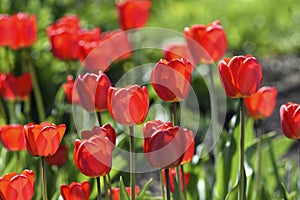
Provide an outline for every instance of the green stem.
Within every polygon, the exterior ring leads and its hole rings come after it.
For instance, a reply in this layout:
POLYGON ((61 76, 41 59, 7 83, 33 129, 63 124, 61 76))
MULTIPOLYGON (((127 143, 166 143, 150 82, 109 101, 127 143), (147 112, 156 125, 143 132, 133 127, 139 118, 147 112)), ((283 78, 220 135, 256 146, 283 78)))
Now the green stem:
POLYGON ((8 123, 7 114, 6 114, 2 99, 0 97, 0 113, 3 119, 4 119, 4 123, 8 123))
POLYGON ((260 195, 260 184, 261 170, 261 166, 262 148, 262 120, 257 120, 256 127, 257 137, 258 135, 259 140, 257 148, 257 160, 256 173, 257 173, 255 181, 255 194, 256 198, 254 199, 259 199, 260 195))
POLYGON ((184 198, 182 197, 182 193, 181 180, 182 180, 180 174, 180 166, 177 166, 176 169, 176 174, 178 182, 178 194, 180 199, 184 198))
POLYGON ((245 188, 244 177, 245 172, 244 165, 244 130, 245 132, 244 127, 245 124, 244 119, 244 100, 242 97, 240 100, 240 136, 240 173, 239 196, 239 200, 244 200, 245 193, 244 195, 245 188))
POLYGON ((17 122, 17 120, 15 110, 15 102, 8 102, 9 119, 11 125, 12 124, 16 124, 17 122))
POLYGON ((5 55, 6 61, 8 72, 11 72, 12 71, 10 62, 9 51, 9 47, 5 47, 5 55))
POLYGON ((70 62, 72 61, 65 61, 67 72, 67 74, 71 74, 71 63, 70 62))
POLYGON ((41 162, 42 178, 43 194, 43 200, 47 200, 48 199, 47 194, 47 182, 46 169, 46 165, 44 157, 41 157, 41 162))
POLYGON ((186 186, 184 172, 184 166, 183 165, 179 166, 181 167, 181 171, 183 184, 183 189, 184 199, 187 199, 186 190, 186 186))
POLYGON ((131 194, 131 200, 135 200, 135 164, 134 151, 135 153, 134 146, 134 128, 133 126, 129 126, 130 132, 130 178, 131 194))
POLYGON ((45 109, 44 108, 43 101, 40 89, 37 78, 35 69, 32 63, 31 59, 30 58, 29 70, 32 78, 33 86, 33 90, 35 99, 37 106, 38 113, 39 119, 40 122, 44 121, 46 117, 45 109))
POLYGON ((163 173, 161 168, 160 170, 160 177, 161 187, 163 200, 167 199, 166 198, 165 195, 164 182, 163 173))
POLYGON ((99 125, 100 126, 102 126, 102 116, 101 112, 96 112, 97 118, 99 125))
POLYGON ((169 173, 169 169, 167 169, 169 168, 165 169, 165 174, 166 182, 166 186, 167 200, 168 200, 172 199, 170 197, 170 184, 169 173))
POLYGON ((111 180, 110 173, 108 173, 107 176, 108 180, 108 184, 110 192, 109 199, 112 200, 113 200, 112 191, 111 180))
POLYGON ((106 176, 103 176, 103 180, 105 193, 105 199, 107 200, 108 198, 108 192, 107 183, 106 176))
POLYGON ((97 195, 97 199, 100 200, 102 199, 101 194, 101 188, 100 177, 96 177, 97 187, 97 193, 98 191, 97 195))
POLYGON ((171 110, 173 122, 173 126, 177 125, 177 121, 176 108, 176 102, 174 102, 173 101, 171 110))

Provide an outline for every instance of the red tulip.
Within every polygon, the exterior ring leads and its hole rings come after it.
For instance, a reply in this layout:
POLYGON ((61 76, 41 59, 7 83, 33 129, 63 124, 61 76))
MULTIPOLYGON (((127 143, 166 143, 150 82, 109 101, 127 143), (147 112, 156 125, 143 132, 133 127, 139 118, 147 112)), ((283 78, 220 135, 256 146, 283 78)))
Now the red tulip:
POLYGON ((21 125, 2 125, 4 126, 0 126, 0 140, 4 146, 8 151, 15 151, 26 150, 25 135, 24 127, 21 125))
POLYGON ((72 75, 68 75, 67 80, 67 82, 63 84, 63 87, 66 97, 67 100, 71 105, 72 103, 79 104, 79 97, 76 89, 74 89, 74 79, 72 75))
POLYGON ((255 93, 259 88, 262 81, 262 71, 261 67, 256 58, 250 55, 245 56, 236 56, 232 58, 226 58, 219 62, 218 66, 219 74, 221 79, 222 85, 225 91, 227 96, 233 98, 243 98, 248 97, 255 93))
POLYGON ((81 43, 90 42, 99 41, 100 39, 101 32, 100 28, 93 28, 95 29, 87 30, 80 30, 79 36, 80 36, 79 40, 79 44, 81 43))
POLYGON ((286 137, 293 139, 300 139, 300 104, 290 102, 285 104, 280 107, 280 114, 281 126, 282 130, 286 137))
POLYGON ((106 137, 102 135, 96 135, 86 139, 80 140, 76 139, 74 146, 74 161, 76 165, 80 172, 87 176, 92 177, 96 177, 103 176, 109 173, 111 169, 112 163, 112 148, 111 141, 106 137))
MULTIPOLYGON (((112 194, 113 200, 118 200, 122 199, 120 197, 120 188, 112 188, 112 194)), ((140 189, 137 185, 135 188, 135 196, 137 196, 140 190, 140 189)), ((130 187, 126 187, 126 191, 128 194, 129 196, 131 192, 131 188, 130 187)))
MULTIPOLYGON (((177 181, 176 169, 174 168, 173 168, 169 170, 169 176, 170 184, 170 188, 171 192, 175 192, 174 179, 174 177, 177 181)), ((190 178, 190 174, 188 173, 184 173, 185 185, 186 186, 188 186, 190 178)), ((180 171, 181 182, 180 180, 182 191, 184 191, 184 188, 182 176, 182 172, 180 171)), ((165 175, 165 170, 163 170, 164 184, 166 184, 165 175)))
POLYGON ((66 184, 61 185, 60 188, 61 194, 64 200, 89 200, 90 194, 90 185, 88 181, 85 181, 81 183, 73 182, 69 185, 64 185, 66 184))
POLYGON ((253 118, 256 119, 261 119, 269 117, 273 112, 275 108, 276 104, 277 92, 276 88, 272 87, 261 87, 256 93, 249 97, 245 99, 245 103, 247 110, 248 115, 253 118))
POLYGON ((223 57, 226 52, 227 46, 227 41, 225 32, 219 21, 215 21, 207 25, 193 25, 189 28, 187 27, 183 30, 186 37, 187 42, 191 52, 194 58, 197 63, 213 63, 217 61, 223 57))
POLYGON ((108 93, 108 97, 107 102, 109 111, 114 120, 122 125, 131 126, 143 123, 147 115, 149 105, 149 101, 148 92, 147 88, 143 86, 143 87, 136 85, 132 85, 125 88, 118 88, 110 87, 108 93))
POLYGON ((183 160, 182 160, 181 164, 185 164, 191 162, 192 158, 193 158, 195 145, 194 136, 193 132, 190 130, 184 129, 185 134, 186 138, 186 150, 184 154, 183 160))
POLYGON ((5 14, 1 14, 0 17, 0 29, 1 33, 0 38, 0 46, 11 46, 14 40, 15 36, 15 32, 13 30, 13 26, 11 17, 5 14))
POLYGON ((12 22, 13 30, 15 31, 14 38, 13 42, 11 46, 12 49, 17 49, 30 46, 36 41, 37 37, 37 23, 35 15, 29 15, 26 13, 17 13, 12 16, 12 22))
POLYGON ((16 174, 18 173, 13 172, 4 176, 0 178, 0 199, 7 200, 17 199, 18 200, 31 200, 33 196, 34 192, 34 172, 30 170, 25 170, 20 174, 16 174))
POLYGON ((120 26, 123 30, 127 30, 131 29, 140 28, 144 27, 148 20, 150 7, 151 7, 151 1, 149 0, 127 0, 123 1, 119 1, 115 4, 118 12, 118 18, 120 26))
POLYGON ((56 153, 50 156, 47 156, 45 159, 49 165, 54 165, 58 167, 60 167, 66 162, 68 151, 68 149, 66 145, 61 145, 56 152, 56 153))
POLYGON ((98 74, 91 73, 81 74, 80 74, 78 78, 75 82, 75 87, 77 91, 79 97, 80 103, 88 112, 94 112, 94 111, 98 112, 103 111, 107 109, 107 102, 108 90, 111 85, 111 83, 109 79, 106 74, 99 70, 98 74))
POLYGON ((157 121, 151 121, 146 123, 143 128, 144 140, 144 152, 146 157, 148 161, 152 166, 160 169, 164 168, 168 168, 175 167, 180 165, 183 159, 186 146, 186 141, 185 130, 176 126, 172 127, 171 123, 164 123, 157 121))
POLYGON ((26 141, 27 149, 31 155, 36 156, 45 156, 54 155, 59 147, 61 141, 64 135, 66 129, 66 125, 65 124, 61 124, 57 126, 54 124, 44 122, 40 124, 25 125, 25 137, 26 141))
POLYGON ((80 40, 79 19, 77 16, 70 15, 66 15, 55 23, 47 27, 46 31, 49 39, 51 43, 51 50, 54 56, 59 59, 64 60, 69 60, 78 59, 79 57, 80 52, 79 41, 80 40))
POLYGON ((189 62, 190 62, 193 66, 195 62, 191 53, 186 43, 169 43, 163 47, 163 53, 164 59, 166 59, 168 61, 175 59, 178 59, 183 58, 189 62))
POLYGON ((193 67, 189 62, 182 58, 180 59, 172 60, 168 62, 168 61, 162 59, 155 65, 153 70, 151 74, 151 82, 154 89, 158 95, 163 101, 172 102, 179 102, 184 100, 189 95, 190 89, 190 85, 193 67))
POLYGON ((82 139, 88 139, 93 136, 96 135, 103 135, 108 138, 111 143, 112 146, 114 147, 116 143, 116 133, 113 127, 109 124, 106 124, 101 127, 95 125, 91 131, 89 130, 82 131, 81 136, 82 134, 82 139))
POLYGON ((4 99, 13 101, 14 100, 18 99, 19 100, 27 100, 30 93, 32 89, 32 81, 31 76, 29 73, 25 73, 20 76, 16 77, 12 74, 0 74, 1 95, 2 95, 4 99))

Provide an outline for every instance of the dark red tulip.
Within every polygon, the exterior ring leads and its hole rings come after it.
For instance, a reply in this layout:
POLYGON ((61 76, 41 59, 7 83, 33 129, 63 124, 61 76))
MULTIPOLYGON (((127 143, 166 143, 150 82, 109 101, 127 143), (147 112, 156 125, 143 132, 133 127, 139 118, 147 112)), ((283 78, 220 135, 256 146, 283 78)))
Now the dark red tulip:
POLYGON ((115 3, 117 10, 118 14, 118 18, 120 26, 123 30, 127 30, 131 29, 140 28, 144 27, 147 22, 149 17, 149 13, 151 5, 151 1, 149 0, 122 0, 115 3))
POLYGON ((98 74, 92 73, 80 74, 75 82, 75 87, 77 91, 79 97, 80 105, 89 112, 94 112, 94 111, 98 112, 102 111, 107 110, 107 102, 108 90, 111 85, 111 83, 107 75, 101 71, 99 71, 98 74))
POLYGON ((13 42, 15 37, 15 33, 14 31, 11 17, 5 14, 0 14, 0 29, 1 33, 0 36, 0 46, 11 46, 13 42))
POLYGON ((281 127, 283 132, 286 137, 293 139, 300 139, 300 104, 290 102, 285 104, 280 107, 280 113, 281 127))
POLYGON ((63 87, 68 103, 72 104, 73 103, 77 104, 81 103, 79 101, 79 97, 76 89, 74 89, 74 83, 75 83, 74 79, 72 75, 68 75, 66 83, 63 84, 63 87))
POLYGON ((191 130, 183 129, 185 133, 186 139, 186 151, 185 151, 183 159, 181 164, 185 164, 191 162, 192 158, 193 158, 195 145, 194 135, 192 131, 191 130))
POLYGON ((90 185, 88 181, 85 181, 81 183, 73 182, 69 185, 64 184, 60 186, 60 188, 61 194, 64 200, 89 200, 90 194, 90 185))
MULTIPOLYGON (((120 188, 112 188, 112 194, 113 200, 118 200, 122 199, 120 197, 120 188)), ((140 190, 140 189, 137 185, 135 188, 135 195, 137 196, 140 190)), ((126 191, 128 194, 129 196, 131 193, 131 189, 130 187, 126 187, 126 191)))
POLYGON ((250 55, 245 56, 236 56, 232 58, 226 58, 219 62, 218 67, 219 73, 223 87, 227 96, 233 98, 243 98, 248 97, 254 94, 259 88, 262 82, 262 71, 261 67, 256 58, 250 55))
POLYGON ((33 196, 34 192, 34 172, 30 170, 25 170, 20 174, 18 174, 14 172, 7 174, 0 178, 0 198, 4 200, 10 200, 14 199, 19 200, 31 200, 33 196))
POLYGON ((180 128, 177 126, 172 127, 171 123, 167 123, 163 124, 162 122, 156 120, 155 122, 151 121, 146 123, 143 128, 144 140, 144 152, 146 157, 148 161, 153 167, 161 169, 175 167, 180 165, 183 159, 186 148, 186 141, 185 130, 180 128))
POLYGON ((275 87, 261 87, 256 93, 245 99, 245 103, 247 110, 248 116, 249 116, 255 119, 263 119, 268 117, 272 114, 274 110, 276 105, 277 91, 275 87))
POLYGON ((111 169, 112 163, 112 148, 111 141, 106 137, 102 135, 95 135, 87 139, 80 140, 78 139, 75 140, 74 149, 74 161, 76 165, 80 172, 87 176, 92 177, 96 177, 103 176, 109 173, 111 169))
POLYGON ((227 46, 227 41, 225 32, 219 21, 215 21, 207 25, 193 25, 189 28, 187 27, 183 30, 190 50, 194 58, 196 63, 213 63, 217 61, 223 57, 226 52, 227 46))
POLYGON ((17 49, 31 46, 36 40, 37 38, 37 23, 35 15, 30 15, 26 13, 17 13, 12 16, 12 23, 13 29, 11 30, 15 31, 14 38, 13 43, 12 41, 11 48, 13 49, 17 49))
POLYGON ((168 61, 161 59, 154 67, 151 74, 151 82, 154 89, 158 95, 163 101, 170 102, 179 102, 184 100, 189 95, 190 89, 190 84, 192 75, 193 67, 189 62, 182 58, 168 61))
POLYGON ((47 156, 45 159, 49 165, 54 165, 58 167, 64 166, 63 165, 66 161, 67 159, 68 149, 66 145, 60 145, 55 154, 51 155, 52 156, 47 156))
POLYGON ((82 139, 88 139, 93 136, 96 135, 103 135, 109 139, 113 147, 116 143, 116 133, 113 127, 109 124, 106 124, 101 127, 98 126, 94 126, 92 130, 88 130, 82 131, 81 136, 82 134, 82 139))
POLYGON ((131 126, 143 123, 146 117, 148 112, 149 102, 148 91, 146 87, 142 87, 137 85, 133 85, 123 88, 118 88, 110 87, 109 89, 107 102, 109 111, 113 119, 117 122, 123 125, 131 126))
MULTIPOLYGON (((169 176, 170 184, 170 188, 171 192, 175 192, 174 179, 175 178, 177 180, 176 170, 177 169, 173 168, 169 170, 169 176)), ((184 173, 185 186, 187 187, 189 183, 190 178, 190 174, 188 173, 184 173)), ((184 187, 183 182, 182 172, 180 171, 181 182, 180 180, 182 191, 184 191, 184 187)), ((165 175, 165 170, 163 170, 164 184, 166 184, 165 175)))
POLYGON ((4 146, 8 151, 15 151, 26 150, 25 135, 24 127, 21 125, 4 125, 0 126, 0 140, 4 146))
POLYGON ((195 62, 193 57, 186 43, 169 43, 163 47, 163 55, 165 60, 170 61, 170 60, 183 58, 189 62, 190 62, 193 66, 195 62))
POLYGON ((1 88, 0 86, 1 91, 0 91, 2 96, 4 99, 13 101, 14 100, 27 100, 30 93, 32 89, 32 81, 31 76, 29 73, 25 73, 20 76, 16 77, 12 74, 0 74, 0 82, 1 88))
POLYGON ((54 155, 59 147, 61 141, 64 135, 66 129, 66 125, 65 124, 61 124, 57 126, 55 124, 43 122, 44 123, 38 124, 25 125, 25 137, 26 141, 27 149, 31 155, 36 156, 45 156, 54 155))

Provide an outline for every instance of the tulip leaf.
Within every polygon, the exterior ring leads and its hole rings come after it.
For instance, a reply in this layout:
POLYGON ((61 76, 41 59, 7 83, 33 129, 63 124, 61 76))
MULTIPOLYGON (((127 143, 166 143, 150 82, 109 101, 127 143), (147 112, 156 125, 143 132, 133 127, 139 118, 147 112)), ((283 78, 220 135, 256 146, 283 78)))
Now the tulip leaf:
POLYGON ((290 197, 287 191, 286 190, 286 189, 283 183, 281 183, 281 188, 282 196, 283 200, 290 200, 290 197))
POLYGON ((126 190, 126 188, 122 178, 122 177, 121 175, 119 183, 120 191, 120 200, 130 200, 130 198, 126 190))
POLYGON ((137 197, 137 200, 143 200, 144 198, 144 196, 146 192, 152 183, 153 179, 151 178, 144 186, 143 188, 139 193, 137 197))

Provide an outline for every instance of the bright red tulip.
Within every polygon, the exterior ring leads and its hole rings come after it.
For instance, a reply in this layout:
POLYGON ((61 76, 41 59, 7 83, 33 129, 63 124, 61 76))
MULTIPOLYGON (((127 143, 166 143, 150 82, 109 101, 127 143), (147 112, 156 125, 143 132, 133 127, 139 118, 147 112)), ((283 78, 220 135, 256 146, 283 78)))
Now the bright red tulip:
POLYGON ((215 21, 207 25, 193 25, 189 28, 187 27, 183 30, 189 47, 192 54, 197 64, 198 63, 213 63, 217 61, 223 57, 226 52, 227 46, 227 41, 225 32, 219 21, 215 21))
POLYGON ((12 22, 13 30, 15 31, 13 43, 11 44, 11 48, 13 49, 17 49, 31 46, 36 40, 37 38, 37 23, 35 15, 29 15, 26 13, 17 13, 12 16, 12 22))
POLYGON ((186 150, 184 154, 183 160, 182 160, 181 164, 185 164, 191 162, 192 158, 193 158, 195 145, 194 135, 192 131, 191 130, 183 129, 185 133, 186 139, 186 150))
POLYGON ((90 194, 90 185, 88 181, 85 181, 81 183, 73 182, 69 185, 64 185, 66 184, 61 185, 60 188, 61 194, 64 200, 89 200, 90 194))
MULTIPOLYGON (((173 168, 169 170, 169 176, 170 184, 170 188, 171 192, 175 192, 174 179, 174 177, 177 181, 176 168, 173 168)), ((190 174, 188 173, 184 173, 185 186, 187 187, 189 183, 190 178, 190 174)), ((183 182, 182 172, 180 171, 181 182, 180 180, 182 191, 184 191, 184 187, 183 182)), ((164 184, 166 184, 165 175, 165 170, 163 170, 164 184)))
POLYGON ((190 84, 192 75, 193 67, 189 62, 182 58, 168 61, 161 59, 154 67, 151 74, 151 82, 154 89, 158 95, 163 101, 170 102, 179 102, 184 100, 189 95, 190 89, 190 84))
POLYGON ((93 28, 95 29, 87 30, 80 30, 79 37, 80 35, 79 41, 79 45, 80 43, 91 42, 98 41, 100 40, 101 32, 100 28, 93 28))
POLYGON ((115 3, 117 10, 118 14, 118 18, 120 26, 123 30, 127 30, 131 29, 140 28, 144 27, 148 20, 150 8, 151 6, 151 1, 149 0, 126 0, 124 1, 119 1, 115 3))
POLYGON ((74 89, 74 83, 75 83, 74 79, 72 75, 68 75, 66 83, 63 84, 63 87, 68 103, 73 104, 71 103, 79 104, 79 97, 76 89, 74 89))
POLYGON ((30 93, 32 89, 32 81, 31 76, 29 73, 25 73, 20 76, 16 77, 12 74, 0 74, 0 82, 1 88, 0 86, 1 91, 0 91, 2 96, 4 99, 12 101, 17 99, 18 100, 27 100, 30 93))
POLYGON ((226 58, 219 62, 218 67, 219 73, 223 87, 227 96, 233 98, 243 98, 248 97, 255 93, 259 88, 262 82, 262 71, 261 67, 256 58, 250 55, 245 56, 236 56, 232 58, 226 58))
POLYGON ((25 135, 24 127, 21 125, 2 125, 4 126, 0 126, 0 140, 4 146, 8 151, 15 151, 26 150, 25 135))
POLYGON ((45 156, 54 155, 59 147, 61 141, 64 135, 66 129, 66 125, 65 124, 61 124, 57 126, 55 124, 43 122, 43 123, 39 124, 25 125, 25 137, 26 141, 27 149, 31 155, 36 156, 45 156))
POLYGON ((0 39, 0 46, 11 46, 13 42, 15 37, 15 33, 13 29, 13 26, 11 17, 5 14, 0 14, 0 32, 1 30, 0 39))
POLYGON ((274 110, 276 105, 277 91, 275 87, 261 87, 256 93, 249 97, 245 99, 245 103, 247 110, 248 115, 253 118, 256 119, 263 119, 268 117, 272 114, 274 110))
POLYGON ((146 157, 148 161, 153 167, 161 169, 175 167, 180 165, 183 159, 186 148, 186 141, 185 130, 180 128, 177 126, 172 126, 170 122, 168 123, 163 123, 159 121, 155 120, 156 121, 151 121, 146 123, 143 128, 144 140, 144 152, 146 157))
POLYGON ((66 161, 67 159, 68 149, 66 145, 60 145, 55 154, 51 155, 46 157, 45 159, 49 165, 54 165, 58 167, 64 166, 63 165, 66 161))
POLYGON ((110 87, 108 93, 108 100, 107 98, 108 109, 113 119, 117 122, 123 125, 131 126, 143 123, 147 115, 149 105, 149 101, 148 92, 147 88, 143 86, 143 87, 136 85, 132 85, 124 88, 118 88, 110 87))
POLYGON ((25 170, 20 174, 16 174, 18 173, 13 172, 4 176, 0 178, 0 199, 6 200, 10 200, 14 199, 19 200, 31 200, 33 196, 34 192, 34 172, 30 170, 25 170))
POLYGON ((193 66, 195 62, 193 57, 186 43, 169 43, 163 47, 163 55, 165 60, 169 61, 174 59, 178 59, 182 58, 186 60, 192 64, 193 66))
POLYGON ((81 140, 77 139, 75 140, 74 149, 74 161, 76 165, 80 172, 87 176, 92 177, 96 177, 103 176, 109 173, 111 169, 112 163, 112 149, 111 141, 106 137, 102 135, 96 135, 86 139, 81 140))
MULTIPOLYGON (((113 200, 118 200, 122 199, 120 197, 120 188, 112 188, 112 194, 113 200)), ((135 188, 135 196, 137 196, 140 190, 140 189, 137 185, 135 188)), ((129 196, 131 192, 131 188, 130 187, 126 187, 126 191, 128 194, 129 196)))
POLYGON ((107 75, 101 71, 99 71, 98 74, 91 73, 81 74, 77 77, 79 78, 75 81, 75 87, 77 91, 79 98, 80 103, 83 107, 85 109, 89 112, 94 112, 94 111, 98 112, 102 111, 107 110, 107 102, 108 90, 111 85, 111 83, 107 75))
POLYGON ((286 137, 293 139, 300 139, 300 104, 290 102, 285 104, 280 107, 280 114, 281 126, 282 130, 286 137))

